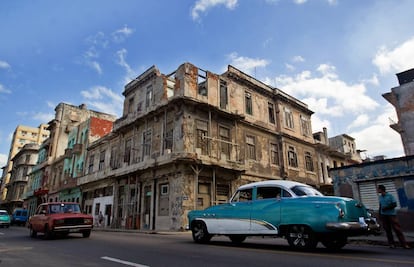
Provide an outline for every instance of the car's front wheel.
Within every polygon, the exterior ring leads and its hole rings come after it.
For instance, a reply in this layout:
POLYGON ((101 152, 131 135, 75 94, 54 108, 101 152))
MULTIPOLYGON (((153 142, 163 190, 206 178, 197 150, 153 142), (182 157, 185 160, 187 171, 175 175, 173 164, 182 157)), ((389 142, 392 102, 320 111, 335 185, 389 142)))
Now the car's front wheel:
POLYGON ((86 238, 90 237, 91 231, 92 230, 90 230, 82 232, 83 237, 86 238))
POLYGON ((197 243, 207 243, 211 240, 212 236, 212 235, 209 234, 206 226, 204 222, 202 221, 196 221, 192 223, 192 228, 191 226, 193 240, 197 243))
POLYGON ((35 238, 37 236, 37 232, 34 230, 33 229, 31 225, 29 227, 29 233, 30 237, 35 238))
POLYGON ((321 240, 321 243, 328 249, 332 250, 336 250, 340 249, 346 245, 347 243, 347 238, 348 237, 344 236, 336 235, 338 236, 326 237, 321 240))
POLYGON ((54 235, 54 234, 50 229, 48 226, 48 225, 45 226, 44 235, 45 239, 53 239, 54 235))
POLYGON ((288 232, 286 237, 288 242, 291 247, 298 249, 311 249, 316 247, 318 242, 316 238, 314 233, 311 228, 305 225, 293 225, 289 227, 288 232))

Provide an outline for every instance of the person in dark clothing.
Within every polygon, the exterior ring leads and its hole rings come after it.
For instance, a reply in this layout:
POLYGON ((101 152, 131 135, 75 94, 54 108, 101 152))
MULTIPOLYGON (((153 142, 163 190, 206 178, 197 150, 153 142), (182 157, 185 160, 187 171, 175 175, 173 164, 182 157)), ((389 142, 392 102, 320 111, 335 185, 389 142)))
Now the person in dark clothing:
POLYGON ((407 249, 410 248, 406 241, 406 240, 402 232, 400 224, 397 218, 396 213, 395 207, 397 206, 396 201, 393 195, 387 192, 384 185, 378 185, 377 191, 379 194, 379 213, 388 241, 390 248, 395 248, 395 244, 392 231, 393 230, 398 238, 401 245, 402 246, 407 249))

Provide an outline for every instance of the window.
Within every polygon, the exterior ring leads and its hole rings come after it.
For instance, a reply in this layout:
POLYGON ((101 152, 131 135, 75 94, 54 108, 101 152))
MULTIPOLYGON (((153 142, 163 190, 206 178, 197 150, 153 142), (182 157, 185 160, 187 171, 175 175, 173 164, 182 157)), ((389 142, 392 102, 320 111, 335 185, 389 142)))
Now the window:
POLYGON ((167 97, 168 99, 174 96, 175 79, 175 77, 169 77, 167 80, 167 97))
POLYGON ((173 122, 168 122, 166 125, 165 135, 164 144, 164 149, 169 149, 171 151, 173 147, 173 129, 174 125, 173 122))
POLYGON ((225 155, 226 155, 227 159, 230 159, 231 144, 230 143, 230 130, 227 128, 219 126, 219 137, 222 141, 220 144, 221 153, 225 155))
POLYGON ((31 155, 26 155, 25 162, 26 164, 30 163, 31 155))
POLYGON ((302 134, 306 136, 310 136, 311 134, 311 129, 310 122, 309 118, 301 115, 300 117, 301 121, 301 124, 302 134))
POLYGON ((158 215, 161 216, 168 216, 169 214, 169 188, 168 184, 161 184, 160 187, 159 204, 159 208, 158 215))
POLYGON ((269 118, 269 122, 273 124, 275 124, 275 112, 273 103, 268 103, 268 108, 269 118))
POLYGON ((133 111, 134 103, 134 99, 133 97, 129 99, 128 104, 128 113, 132 113, 134 110, 133 111))
POLYGON ((292 195, 287 191, 281 188, 277 187, 258 187, 257 190, 257 199, 275 199, 283 197, 291 197, 292 195))
POLYGON ((278 145, 273 143, 271 143, 270 146, 270 156, 271 164, 278 165, 279 165, 279 154, 278 145))
POLYGON ((244 202, 251 201, 252 199, 252 188, 250 188, 246 189, 237 191, 232 200, 230 201, 235 202, 244 202))
POLYGON ((114 169, 118 167, 117 164, 118 159, 117 158, 117 147, 115 146, 114 145, 111 149, 110 164, 111 168, 113 168, 114 169))
POLYGON ((153 99, 153 90, 152 85, 151 85, 147 87, 146 92, 146 99, 145 106, 148 107, 151 105, 152 105, 153 99))
POLYGON ((246 142, 247 158, 250 159, 254 160, 256 159, 255 146, 255 137, 250 135, 247 135, 246 138, 246 142))
POLYGON ((152 130, 150 129, 143 133, 143 156, 150 156, 151 152, 152 136, 152 130))
POLYGON ((201 149, 201 154, 203 155, 207 155, 208 153, 208 139, 206 138, 208 135, 208 123, 205 121, 196 120, 196 134, 197 142, 196 147, 201 149))
POLYGON ((128 162, 126 163, 130 164, 131 155, 132 143, 132 139, 127 139, 125 143, 125 149, 124 158, 124 162, 128 162))
POLYGON ((313 173, 314 169, 313 158, 311 153, 309 152, 305 152, 305 163, 306 167, 305 165, 307 171, 312 171, 313 173))
POLYGON ((223 109, 227 109, 228 102, 227 89, 227 85, 226 81, 220 80, 220 108, 223 109))
POLYGON ((246 92, 245 93, 245 112, 250 115, 253 115, 252 98, 250 93, 246 92))
POLYGON ((105 150, 104 150, 100 152, 100 158, 99 165, 98 169, 101 170, 105 169, 104 168, 105 156, 105 150))
POLYGON ((93 173, 94 157, 94 155, 91 155, 89 159, 88 173, 93 173))
POLYGON ((208 94, 207 86, 206 81, 206 72, 200 69, 198 69, 197 83, 198 85, 198 94, 203 96, 207 96, 208 94))
POLYGON ((284 110, 284 116, 285 126, 292 129, 294 128, 293 114, 291 110, 290 109, 285 107, 284 110))
POLYGON ((298 168, 298 163, 296 150, 293 146, 289 146, 288 149, 288 163, 290 167, 298 168))

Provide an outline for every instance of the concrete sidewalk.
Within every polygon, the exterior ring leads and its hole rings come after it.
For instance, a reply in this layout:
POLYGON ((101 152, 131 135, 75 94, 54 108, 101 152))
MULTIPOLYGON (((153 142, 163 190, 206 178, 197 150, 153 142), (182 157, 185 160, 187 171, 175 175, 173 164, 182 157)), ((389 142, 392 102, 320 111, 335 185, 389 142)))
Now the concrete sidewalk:
MULTIPOLYGON (((348 242, 352 244, 367 244, 378 245, 387 246, 389 245, 387 239, 386 235, 384 231, 382 231, 380 235, 377 236, 373 235, 366 236, 350 237, 348 238, 348 242)), ((407 242, 411 248, 414 248, 414 232, 404 232, 404 236, 405 236, 407 242)), ((396 243, 397 248, 399 243, 398 239, 394 233, 394 240, 396 243)))
MULTIPOLYGON (((374 235, 365 236, 349 237, 347 242, 350 244, 366 244, 373 245, 388 246, 387 236, 386 238, 385 232, 381 232, 381 234, 376 236, 374 235)), ((96 227, 92 229, 95 231, 121 232, 135 233, 148 234, 181 235, 187 235, 185 234, 191 235, 191 231, 166 231, 144 230, 123 229, 103 228, 98 228, 96 227)), ((411 248, 414 248, 414 232, 404 232, 405 237, 407 242, 411 248)), ((394 240, 398 248, 399 245, 398 238, 394 235, 394 240)))

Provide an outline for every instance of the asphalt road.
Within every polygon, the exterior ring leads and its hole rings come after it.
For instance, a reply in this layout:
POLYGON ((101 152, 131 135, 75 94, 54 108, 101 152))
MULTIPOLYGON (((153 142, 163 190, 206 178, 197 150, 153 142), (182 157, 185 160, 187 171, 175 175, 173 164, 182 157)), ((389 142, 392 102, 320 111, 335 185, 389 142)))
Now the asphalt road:
POLYGON ((207 245, 193 244, 190 233, 174 234, 153 234, 114 232, 102 232, 94 231, 89 238, 82 238, 80 234, 73 234, 66 238, 57 238, 53 240, 45 240, 40 236, 34 239, 29 237, 28 228, 14 226, 8 229, 0 228, 0 267, 17 266, 27 267, 38 266, 46 267, 101 266, 129 266, 142 267, 149 266, 153 267, 160 266, 176 267, 191 266, 212 266, 217 267, 228 266, 285 266, 316 266, 320 267, 381 266, 414 266, 414 249, 392 249, 383 246, 361 245, 348 245, 338 252, 331 252, 321 246, 314 250, 302 252, 292 250, 284 239, 268 238, 249 238, 241 245, 232 245, 226 237, 213 238, 211 243, 207 245))

